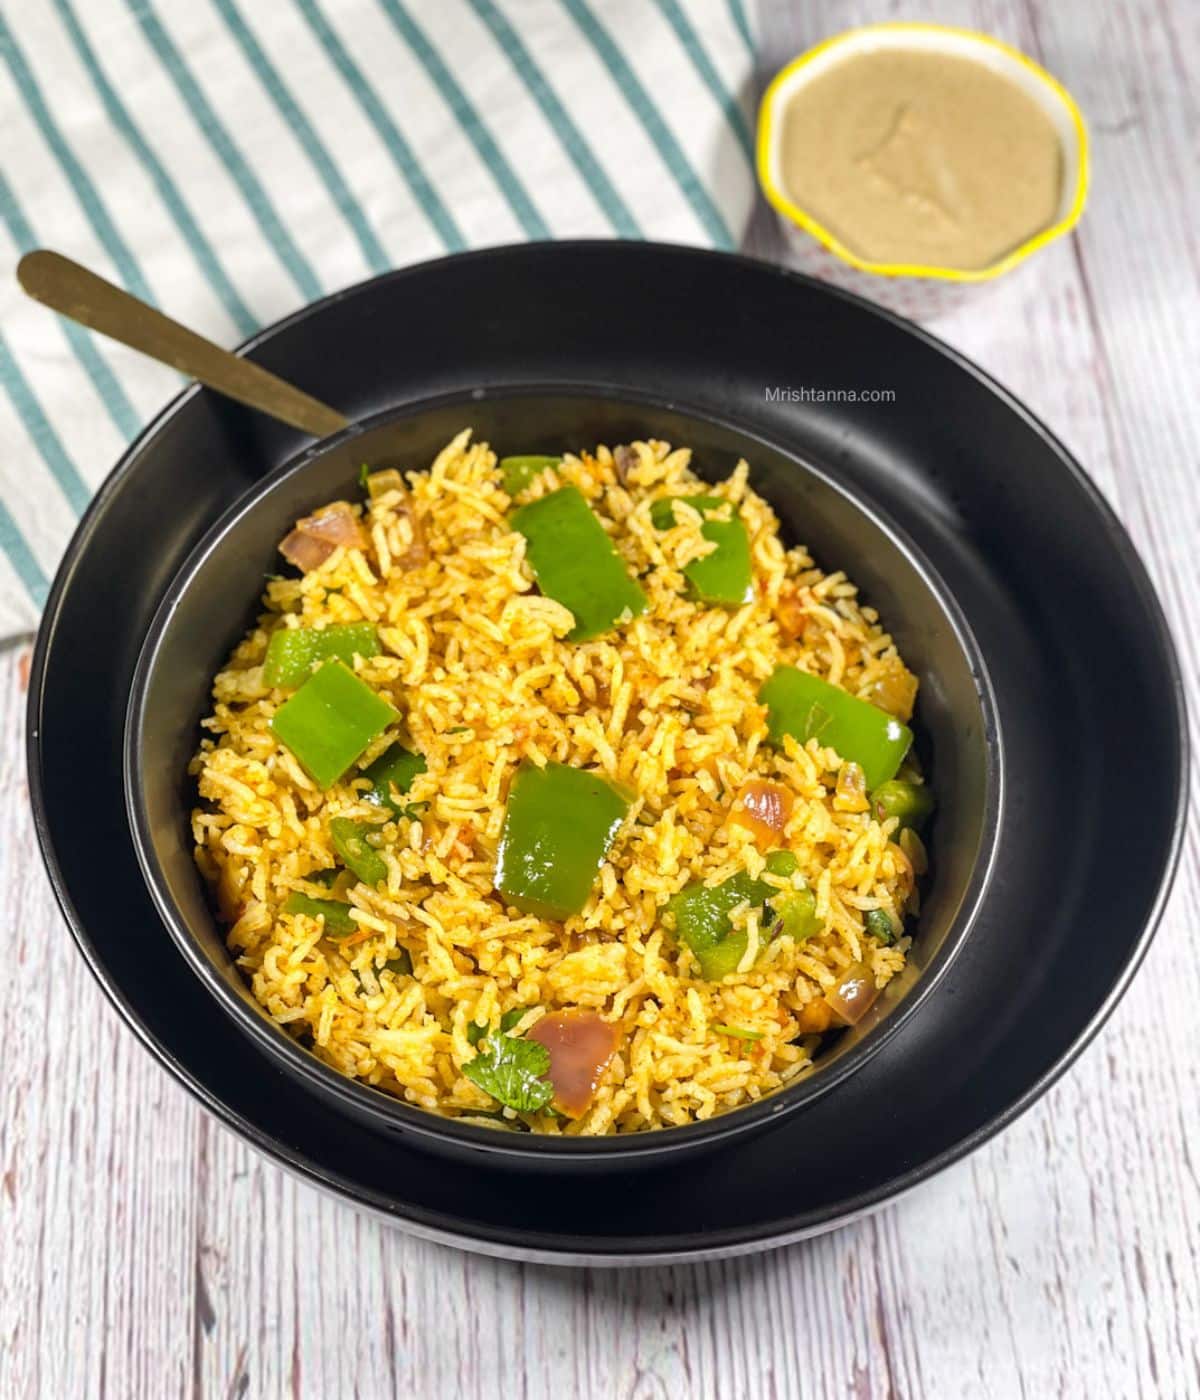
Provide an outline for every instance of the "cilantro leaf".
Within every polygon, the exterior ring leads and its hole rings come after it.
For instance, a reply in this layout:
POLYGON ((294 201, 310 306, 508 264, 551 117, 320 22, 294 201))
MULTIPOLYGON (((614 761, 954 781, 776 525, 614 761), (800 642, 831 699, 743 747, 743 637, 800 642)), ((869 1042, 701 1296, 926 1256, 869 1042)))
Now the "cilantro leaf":
MULTIPOLYGON (((503 1033, 507 1033, 519 1022, 529 1009, 524 1007, 517 1007, 503 1014, 500 1021, 499 1030, 503 1033)), ((489 1027, 473 1021, 469 1021, 466 1028, 466 1038, 471 1046, 476 1046, 489 1033, 489 1027)))
POLYGON ((554 1095, 554 1086, 544 1078, 550 1067, 549 1051, 538 1042, 498 1033, 488 1036, 488 1050, 463 1066, 463 1073, 479 1087, 503 1104, 519 1112, 535 1112, 545 1107, 554 1095))
POLYGON ((866 932, 876 938, 883 946, 888 946, 895 942, 896 932, 891 919, 884 909, 874 909, 867 912, 865 919, 866 932))

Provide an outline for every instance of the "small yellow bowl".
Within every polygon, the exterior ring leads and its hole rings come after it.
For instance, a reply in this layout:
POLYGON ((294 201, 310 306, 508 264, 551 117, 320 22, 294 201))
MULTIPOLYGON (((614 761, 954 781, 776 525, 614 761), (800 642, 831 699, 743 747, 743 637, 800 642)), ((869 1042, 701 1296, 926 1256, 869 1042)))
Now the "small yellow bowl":
POLYGON ((801 268, 915 318, 935 315, 959 303, 974 290, 993 282, 1075 227, 1084 209, 1089 181, 1088 135, 1080 110, 1069 93, 1056 79, 1018 50, 994 38, 969 30, 932 24, 896 22, 862 27, 834 36, 797 57, 776 76, 764 94, 759 115, 757 150, 758 177, 765 195, 777 213, 801 268), (874 263, 859 257, 786 194, 781 174, 782 115, 793 95, 807 83, 853 54, 884 50, 935 52, 972 60, 1011 80, 1036 102, 1053 123, 1062 145, 1063 169, 1062 194, 1057 219, 987 268, 972 270, 917 265, 874 263))

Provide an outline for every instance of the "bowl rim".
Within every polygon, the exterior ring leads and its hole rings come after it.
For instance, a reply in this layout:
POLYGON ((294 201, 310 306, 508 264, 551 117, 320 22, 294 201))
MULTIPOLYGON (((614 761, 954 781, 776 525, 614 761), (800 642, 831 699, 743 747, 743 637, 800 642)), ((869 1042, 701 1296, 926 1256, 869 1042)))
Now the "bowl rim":
POLYGON ((834 35, 802 52, 777 73, 765 90, 760 103, 756 145, 756 170, 763 194, 779 215, 815 239, 826 251, 854 270, 887 279, 915 278, 956 283, 980 283, 995 280, 1072 230, 1082 217, 1090 183, 1090 147, 1086 124, 1076 101, 1065 86, 1037 62, 1012 45, 989 34, 964 27, 921 21, 892 21, 854 27, 834 35), (1075 139, 1077 155, 1076 179, 1069 206, 1063 215, 984 268, 969 270, 936 265, 877 262, 859 256, 812 214, 790 197, 775 178, 774 157, 779 141, 777 107, 784 88, 814 60, 842 46, 852 47, 866 37, 889 36, 952 36, 1000 54, 1029 74, 1063 106, 1075 139))
POLYGON ((593 384, 523 383, 461 389, 388 408, 354 421, 335 435, 309 443, 251 484, 202 534, 177 570, 154 613, 139 652, 126 710, 122 750, 126 812, 142 879, 168 932, 190 967, 235 1025, 284 1070, 384 1131, 411 1133, 445 1148, 445 1142, 515 1163, 555 1164, 658 1158, 743 1134, 802 1108, 836 1087, 880 1052, 935 991, 971 934, 995 870, 1005 788, 1002 734, 993 686, 982 651, 951 590, 917 544, 885 511, 790 447, 732 418, 650 392, 593 384), (210 553, 281 484, 313 461, 371 431, 438 408, 498 398, 585 397, 647 408, 662 408, 699 419, 780 453, 844 499, 903 554, 939 607, 975 682, 981 717, 984 753, 984 800, 979 842, 961 899, 939 951, 887 1016, 828 1065, 756 1100, 698 1122, 626 1134, 566 1137, 501 1131, 427 1111, 342 1073, 293 1040, 257 1006, 251 1006, 201 949, 169 894, 142 796, 145 781, 141 742, 150 685, 160 649, 174 613, 210 553))

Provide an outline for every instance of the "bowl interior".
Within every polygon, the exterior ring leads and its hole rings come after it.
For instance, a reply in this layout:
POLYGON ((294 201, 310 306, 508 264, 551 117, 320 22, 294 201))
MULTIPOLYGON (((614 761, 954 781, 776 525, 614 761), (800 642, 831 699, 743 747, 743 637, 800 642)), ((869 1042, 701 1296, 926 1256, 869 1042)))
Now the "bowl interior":
POLYGON ((1000 808, 999 740, 988 683, 978 651, 948 592, 907 539, 838 481, 836 472, 725 424, 631 397, 513 389, 459 394, 377 416, 309 450, 263 480, 225 513, 189 556, 154 618, 137 667, 126 732, 126 772, 129 812, 142 869, 159 911, 190 964, 229 1014, 291 1073, 350 1111, 450 1151, 487 1151, 503 1156, 604 1159, 610 1152, 658 1154, 770 1121, 823 1093, 877 1051, 933 987, 967 934, 990 870, 1000 808), (563 1140, 499 1133, 438 1118, 338 1074, 292 1040, 261 1011, 232 962, 193 859, 188 816, 196 795, 186 772, 208 704, 212 677, 259 612, 264 576, 278 567, 277 545, 293 520, 329 499, 357 494, 360 464, 425 467, 453 434, 468 424, 500 452, 554 452, 651 436, 691 446, 697 473, 713 480, 726 476, 742 455, 751 463, 751 481, 780 515, 785 541, 805 543, 822 567, 845 569, 880 615, 922 683, 914 727, 920 754, 940 805, 927 837, 932 865, 907 967, 857 1027, 838 1038, 812 1074, 773 1096, 702 1124, 619 1138, 563 1140))

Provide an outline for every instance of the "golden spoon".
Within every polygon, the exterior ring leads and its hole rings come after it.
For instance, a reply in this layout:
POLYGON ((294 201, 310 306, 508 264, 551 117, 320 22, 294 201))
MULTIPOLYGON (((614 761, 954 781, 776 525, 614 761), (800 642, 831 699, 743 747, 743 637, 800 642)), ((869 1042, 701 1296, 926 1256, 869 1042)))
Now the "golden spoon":
POLYGON ((349 426, 347 417, 247 359, 234 355, 63 255, 49 250, 34 250, 21 257, 16 275, 25 293, 64 316, 186 374, 214 390, 317 437, 328 436, 349 426))

